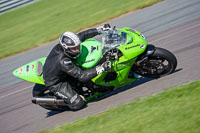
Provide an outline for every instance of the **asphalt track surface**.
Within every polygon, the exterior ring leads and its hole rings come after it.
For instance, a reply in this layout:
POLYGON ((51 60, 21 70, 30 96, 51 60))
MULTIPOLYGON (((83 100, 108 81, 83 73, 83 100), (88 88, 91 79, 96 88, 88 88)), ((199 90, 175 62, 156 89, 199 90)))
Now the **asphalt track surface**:
POLYGON ((147 41, 158 47, 166 48, 175 54, 178 61, 178 65, 176 70, 173 74, 157 79, 140 78, 137 82, 111 93, 104 98, 100 100, 89 103, 87 107, 82 110, 75 112, 68 111, 64 112, 59 112, 49 111, 31 103, 31 94, 33 83, 23 81, 12 76, 12 72, 15 68, 41 57, 46 56, 50 50, 55 44, 57 40, 43 46, 0 61, 0 133, 34 133, 44 129, 50 129, 56 127, 65 123, 74 121, 81 118, 100 113, 111 107, 121 104, 127 103, 136 99, 158 93, 170 87, 183 84, 200 79, 200 34, 200 0, 167 0, 165 1, 141 10, 121 16, 109 22, 110 23, 120 28, 126 26, 131 27, 143 32, 147 37, 147 41))

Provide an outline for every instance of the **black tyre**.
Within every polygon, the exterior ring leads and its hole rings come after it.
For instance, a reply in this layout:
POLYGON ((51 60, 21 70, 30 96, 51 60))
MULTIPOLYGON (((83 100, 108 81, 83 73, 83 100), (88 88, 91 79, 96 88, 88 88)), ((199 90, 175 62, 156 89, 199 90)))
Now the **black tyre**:
POLYGON ((33 88, 32 93, 33 97, 37 97, 44 96, 44 92, 47 91, 47 90, 44 85, 39 84, 35 84, 33 88))
MULTIPOLYGON (((50 94, 52 93, 49 93, 47 88, 44 87, 46 86, 39 84, 35 84, 35 86, 33 88, 32 93, 33 97, 54 97, 54 96, 50 94)), ((48 110, 55 111, 65 111, 70 109, 66 106, 49 105, 39 105, 42 107, 48 110)))
POLYGON ((153 55, 149 56, 147 60, 143 61, 138 68, 137 67, 136 73, 142 76, 152 78, 158 78, 169 74, 173 72, 176 68, 177 64, 177 60, 174 54, 167 50, 162 48, 156 47, 156 49, 153 55))

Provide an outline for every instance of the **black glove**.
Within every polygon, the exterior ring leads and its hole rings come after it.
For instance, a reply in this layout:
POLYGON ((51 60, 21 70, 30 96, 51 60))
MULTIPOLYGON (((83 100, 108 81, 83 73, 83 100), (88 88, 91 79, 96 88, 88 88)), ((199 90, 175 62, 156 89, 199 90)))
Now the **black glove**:
POLYGON ((109 61, 104 62, 101 66, 97 66, 96 68, 97 74, 98 75, 105 71, 109 70, 111 67, 111 62, 109 61))
POLYGON ((112 30, 111 29, 111 28, 110 24, 105 24, 102 26, 97 27, 98 32, 101 33, 102 33, 102 31, 112 30))
POLYGON ((111 28, 110 24, 106 23, 108 24, 104 24, 103 29, 103 31, 110 30, 111 30, 111 28))

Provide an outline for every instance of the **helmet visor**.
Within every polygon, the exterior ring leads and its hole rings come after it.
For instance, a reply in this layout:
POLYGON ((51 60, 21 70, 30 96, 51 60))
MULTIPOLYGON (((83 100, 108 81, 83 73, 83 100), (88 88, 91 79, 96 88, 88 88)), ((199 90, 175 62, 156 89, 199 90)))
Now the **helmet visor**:
POLYGON ((80 45, 74 47, 70 47, 68 48, 70 52, 75 53, 80 53, 80 45))

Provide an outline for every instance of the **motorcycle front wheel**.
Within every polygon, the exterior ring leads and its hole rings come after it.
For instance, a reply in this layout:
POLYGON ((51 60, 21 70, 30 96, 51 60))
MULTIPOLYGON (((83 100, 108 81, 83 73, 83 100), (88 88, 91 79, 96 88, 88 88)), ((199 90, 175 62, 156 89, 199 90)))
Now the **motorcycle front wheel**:
POLYGON ((169 74, 173 73, 176 68, 177 64, 177 60, 174 54, 167 50, 162 48, 156 47, 156 48, 155 52, 151 55, 146 58, 140 65, 136 67, 135 73, 136 73, 144 77, 153 78, 159 78, 163 76, 169 75, 169 74))

